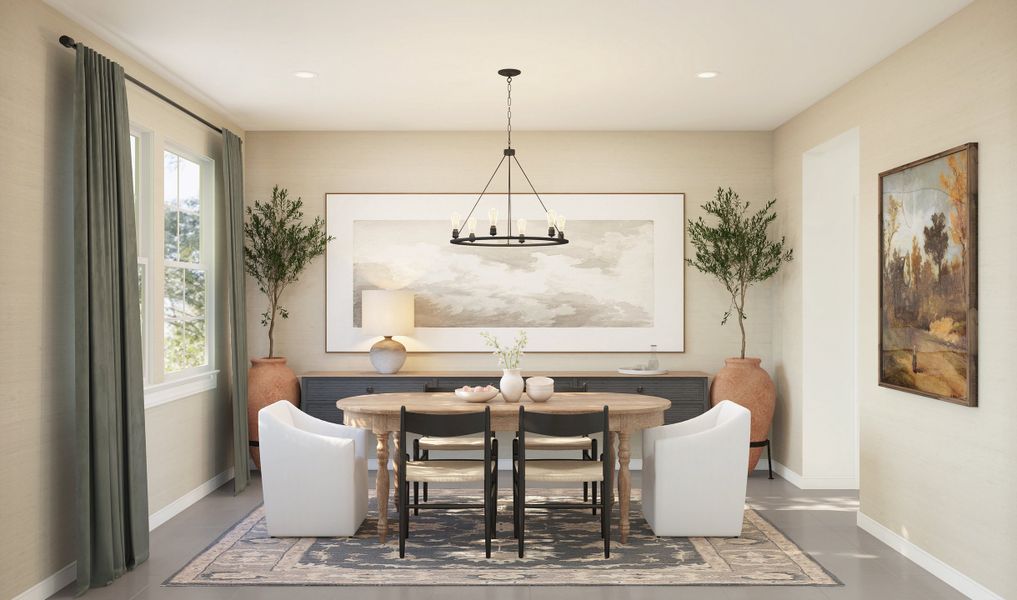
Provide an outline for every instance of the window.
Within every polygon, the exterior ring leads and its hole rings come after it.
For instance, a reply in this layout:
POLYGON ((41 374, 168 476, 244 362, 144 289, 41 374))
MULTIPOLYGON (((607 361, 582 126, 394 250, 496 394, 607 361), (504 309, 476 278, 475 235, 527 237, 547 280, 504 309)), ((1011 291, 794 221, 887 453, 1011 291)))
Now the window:
POLYGON ((148 304, 148 236, 146 235, 145 218, 146 212, 144 207, 149 197, 147 182, 150 181, 147 159, 149 155, 150 135, 140 130, 132 128, 130 139, 130 146, 135 214, 135 225, 138 248, 138 266, 139 302, 141 326, 142 348, 143 381, 147 384, 149 380, 148 371, 148 348, 149 340, 147 324, 148 320, 146 313, 148 304))
POLYGON ((207 319, 208 263, 203 242, 203 233, 207 227, 203 222, 202 165, 176 152, 166 150, 164 154, 163 228, 164 288, 163 308, 164 352, 164 372, 170 374, 207 366, 209 362, 209 340, 207 319))
POLYGON ((214 234, 214 162, 210 159, 163 141, 158 135, 133 126, 130 141, 138 242, 138 266, 146 408, 216 387, 216 376, 212 339, 214 234), (162 178, 160 191, 158 175, 160 165, 162 178))

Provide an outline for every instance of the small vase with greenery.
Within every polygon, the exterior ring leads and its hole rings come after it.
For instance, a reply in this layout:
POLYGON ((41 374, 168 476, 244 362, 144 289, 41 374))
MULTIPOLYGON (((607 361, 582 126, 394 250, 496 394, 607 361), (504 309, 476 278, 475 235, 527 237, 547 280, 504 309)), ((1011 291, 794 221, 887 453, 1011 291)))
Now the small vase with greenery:
POLYGON ((495 336, 487 332, 482 332, 481 336, 485 341, 486 345, 493 349, 493 354, 498 357, 498 363, 503 369, 503 375, 500 381, 500 392, 506 402, 515 402, 519 400, 524 390, 524 383, 519 368, 520 359, 524 354, 523 350, 527 343, 527 334, 525 330, 520 330, 513 345, 503 347, 495 336))
POLYGON ((277 316, 287 320, 290 312, 279 302, 286 287, 297 281, 300 274, 312 260, 324 253, 328 242, 335 239, 325 233, 325 223, 321 217, 316 217, 310 225, 304 222, 301 198, 290 200, 287 190, 274 186, 270 202, 255 202, 254 206, 246 208, 247 221, 244 226, 245 246, 244 251, 246 272, 255 279, 261 292, 268 297, 268 308, 261 316, 261 324, 268 327, 269 349, 268 358, 274 357, 274 335, 277 316))
MULTIPOLYGON (((772 210, 776 200, 771 200, 756 212, 750 212, 750 202, 742 202, 734 190, 719 188, 715 199, 702 206, 703 210, 717 219, 716 225, 707 225, 702 217, 688 223, 689 237, 696 252, 695 257, 687 260, 688 264, 720 281, 730 296, 731 302, 722 319, 722 326, 733 314, 737 317, 741 333, 740 357, 727 359, 723 368, 715 375, 710 391, 711 405, 727 399, 748 408, 751 414, 751 442, 767 442, 775 406, 775 387, 768 373, 760 367, 760 358, 746 358, 745 309, 747 293, 751 286, 774 276, 783 264, 792 260, 793 256, 783 237, 776 241, 769 239, 768 229, 777 216, 772 210)), ((759 446, 749 449, 748 472, 754 471, 763 448, 759 446)))

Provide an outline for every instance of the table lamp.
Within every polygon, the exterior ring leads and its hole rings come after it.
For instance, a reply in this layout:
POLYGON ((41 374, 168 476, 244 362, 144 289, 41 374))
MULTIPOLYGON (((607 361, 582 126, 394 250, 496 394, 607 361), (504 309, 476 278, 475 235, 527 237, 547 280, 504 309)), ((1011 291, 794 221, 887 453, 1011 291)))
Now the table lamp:
POLYGON ((395 336, 412 334, 414 327, 414 293, 406 291, 384 290, 364 290, 362 294, 362 327, 365 333, 372 336, 384 336, 370 348, 370 361, 378 373, 393 374, 399 371, 406 359, 406 347, 401 343, 391 338, 395 336))

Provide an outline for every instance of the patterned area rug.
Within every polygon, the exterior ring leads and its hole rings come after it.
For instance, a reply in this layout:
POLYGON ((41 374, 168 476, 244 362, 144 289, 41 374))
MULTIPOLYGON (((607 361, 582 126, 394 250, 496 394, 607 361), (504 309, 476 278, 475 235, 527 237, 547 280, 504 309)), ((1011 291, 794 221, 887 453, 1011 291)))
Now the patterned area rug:
MULTIPOLYGON (((656 538, 640 513, 638 501, 632 502, 630 538, 625 546, 613 540, 611 558, 604 560, 598 520, 587 511, 527 509, 526 558, 518 559, 516 541, 511 536, 511 505, 500 505, 498 540, 493 540, 492 559, 485 558, 480 510, 424 511, 411 519, 411 536, 407 541, 406 559, 399 559, 395 525, 390 520, 390 540, 383 545, 377 542, 376 521, 370 517, 353 538, 270 538, 266 533, 263 507, 258 507, 163 584, 171 586, 286 585, 302 586, 538 585, 626 585, 678 586, 682 585, 833 586, 841 583, 757 513, 747 508, 740 538, 656 538)), ((575 493, 545 490, 542 498, 530 494, 530 501, 575 501, 575 493)), ((432 501, 480 501, 448 490, 444 493, 431 493, 432 501)), ((617 516, 612 533, 617 537, 617 516)))

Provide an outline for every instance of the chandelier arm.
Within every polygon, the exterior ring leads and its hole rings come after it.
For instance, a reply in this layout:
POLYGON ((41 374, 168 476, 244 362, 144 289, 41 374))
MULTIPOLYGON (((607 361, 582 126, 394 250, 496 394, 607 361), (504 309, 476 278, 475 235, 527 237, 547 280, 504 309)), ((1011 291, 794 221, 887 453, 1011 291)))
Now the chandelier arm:
MULTIPOLYGON (((522 166, 519 162, 517 157, 514 154, 512 158, 513 158, 517 165, 521 173, 523 174, 526 181, 536 197, 541 206, 547 215, 548 210, 542 199, 539 194, 536 190, 522 166)), ((560 228, 559 230, 556 223, 552 225, 556 231, 560 232, 560 228)))
POLYGON ((483 196, 485 194, 504 161, 506 157, 503 155, 491 176, 489 180, 476 200, 473 206, 466 217, 462 222, 464 225, 468 222, 470 217, 474 212, 476 208, 483 196))

